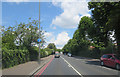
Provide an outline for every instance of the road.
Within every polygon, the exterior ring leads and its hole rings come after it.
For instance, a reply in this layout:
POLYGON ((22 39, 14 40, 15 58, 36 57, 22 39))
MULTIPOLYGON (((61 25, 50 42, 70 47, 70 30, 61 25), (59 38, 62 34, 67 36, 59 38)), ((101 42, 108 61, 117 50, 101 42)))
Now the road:
POLYGON ((61 55, 61 57, 59 58, 54 58, 54 57, 42 68, 37 72, 36 72, 34 76, 37 77, 41 75, 41 76, 45 75, 53 77, 53 76, 50 75, 54 75, 54 76, 58 75, 63 77, 64 76, 66 77, 67 76, 71 77, 70 76, 74 77, 72 76, 76 77, 119 77, 118 74, 119 76, 119 72, 118 71, 114 69, 109 67, 101 66, 99 65, 99 61, 94 61, 87 59, 78 58, 74 57, 69 57, 65 55, 61 55), (35 76, 36 75, 38 76, 35 76))

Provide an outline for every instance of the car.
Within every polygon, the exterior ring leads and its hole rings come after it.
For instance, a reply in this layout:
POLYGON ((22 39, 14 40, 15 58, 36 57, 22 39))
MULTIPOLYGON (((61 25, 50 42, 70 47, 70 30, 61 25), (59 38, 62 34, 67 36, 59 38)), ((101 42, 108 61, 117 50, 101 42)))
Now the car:
POLYGON ((118 70, 120 70, 120 59, 118 55, 114 54, 105 54, 100 58, 100 62, 101 66, 105 66, 103 65, 115 68, 118 70))
POLYGON ((60 54, 59 53, 55 53, 55 58, 59 58, 60 56, 60 54))
POLYGON ((70 53, 66 54, 70 57, 72 57, 72 54, 70 53))
POLYGON ((60 52, 60 54, 63 54, 63 52, 60 52))

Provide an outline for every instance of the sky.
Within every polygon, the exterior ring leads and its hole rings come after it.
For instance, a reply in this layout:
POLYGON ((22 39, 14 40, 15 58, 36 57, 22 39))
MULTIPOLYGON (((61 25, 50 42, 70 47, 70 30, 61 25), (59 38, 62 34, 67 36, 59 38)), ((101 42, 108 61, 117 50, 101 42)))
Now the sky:
MULTIPOLYGON (((55 0, 53 0, 49 2, 43 2, 45 1, 40 2, 40 18, 41 24, 40 24, 44 31, 46 31, 44 35, 45 35, 46 39, 46 43, 45 46, 46 46, 50 43, 55 43, 56 47, 60 49, 68 42, 68 40, 72 38, 74 33, 78 26, 80 19, 84 16, 91 16, 90 13, 90 9, 89 11, 87 1, 84 0, 82 3, 80 0, 72 0, 75 2, 68 2, 65 0, 67 2, 55 0)), ((39 3, 37 2, 29 2, 32 0, 4 0, 4 2, 2 2, 2 25, 6 27, 11 26, 13 26, 17 24, 17 23, 24 22, 28 22, 28 20, 31 16, 32 19, 38 19, 39 17, 39 3)))

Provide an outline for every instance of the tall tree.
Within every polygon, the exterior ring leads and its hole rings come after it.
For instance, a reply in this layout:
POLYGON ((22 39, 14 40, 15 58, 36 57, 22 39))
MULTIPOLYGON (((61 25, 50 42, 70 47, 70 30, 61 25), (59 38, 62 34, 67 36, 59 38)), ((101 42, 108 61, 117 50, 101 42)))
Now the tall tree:
POLYGON ((2 31, 2 47, 6 47, 8 49, 15 49, 16 47, 15 43, 14 42, 14 41, 16 37, 14 33, 14 27, 10 27, 6 28, 6 29, 2 31))
MULTIPOLYGON (((4 30, 3 29, 2 36, 2 45, 7 47, 9 49, 15 49, 16 47, 16 46, 22 49, 25 48, 29 49, 32 45, 33 41, 36 45, 38 43, 37 40, 39 38, 38 25, 38 21, 36 20, 31 20, 31 19, 27 22, 29 23, 23 23, 17 24, 17 25, 13 27, 9 27, 4 30)), ((44 35, 42 30, 40 31, 41 35, 40 36, 42 40, 42 43, 46 42, 44 40, 44 35)))
POLYGON ((87 3, 89 4, 89 8, 92 12, 92 18, 95 23, 96 27, 98 27, 98 31, 103 31, 101 35, 104 35, 106 38, 105 40, 107 40, 107 37, 109 35, 108 32, 111 31, 115 31, 115 35, 117 43, 118 51, 119 55, 120 53, 120 21, 119 23, 120 17, 120 12, 119 7, 120 9, 120 2, 103 2, 99 3, 101 2, 96 3, 92 2, 87 3))
MULTIPOLYGON (((32 45, 32 43, 38 44, 37 40, 39 37, 38 23, 38 21, 36 20, 32 20, 30 19, 28 23, 20 23, 17 27, 15 31, 15 33, 17 37, 15 41, 17 43, 19 43, 17 44, 21 47, 25 47, 30 48, 32 45)), ((41 29, 40 34, 40 39, 41 37, 43 44, 45 41, 44 40, 44 36, 42 32, 43 32, 41 29)))
POLYGON ((117 42, 118 52, 120 55, 120 2, 116 3, 113 3, 114 7, 111 9, 110 14, 108 17, 108 19, 107 26, 110 27, 110 30, 115 30, 115 37, 117 42))
POLYGON ((54 43, 49 43, 51 44, 48 44, 47 48, 52 49, 54 49, 55 52, 56 48, 56 47, 54 43))

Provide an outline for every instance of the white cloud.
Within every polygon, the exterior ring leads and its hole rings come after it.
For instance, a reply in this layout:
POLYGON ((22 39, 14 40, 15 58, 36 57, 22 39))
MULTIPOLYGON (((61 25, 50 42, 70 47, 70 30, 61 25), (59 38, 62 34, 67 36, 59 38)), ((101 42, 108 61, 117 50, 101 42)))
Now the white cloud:
POLYGON ((44 34, 46 41, 47 44, 52 43, 54 43, 55 39, 54 33, 52 32, 45 32, 44 34))
POLYGON ((57 17, 52 20, 52 25, 56 25, 64 28, 76 28, 77 27, 82 16, 89 16, 91 15, 87 12, 89 12, 88 5, 88 4, 86 0, 81 1, 79 0, 70 0, 75 2, 67 2, 61 1, 63 2, 57 2, 53 1, 53 5, 60 7, 63 11, 64 12, 59 15, 60 16, 55 16, 57 17))
POLYGON ((53 32, 44 32, 45 40, 46 42, 45 46, 46 48, 49 43, 53 43, 55 39, 55 35, 54 37, 53 32))
POLYGON ((46 48, 49 43, 53 43, 57 46, 56 47, 61 49, 68 41, 70 38, 71 37, 69 37, 67 32, 62 32, 58 34, 56 38, 55 37, 54 33, 52 32, 47 32, 44 34, 46 38, 46 45, 45 46, 46 48))
POLYGON ((69 37, 67 32, 62 32, 60 33, 59 33, 56 40, 54 41, 56 45, 62 46, 60 45, 65 45, 70 38, 71 37, 69 37))
POLYGON ((52 36, 52 33, 50 32, 46 32, 44 33, 45 37, 47 37, 48 38, 52 36))

